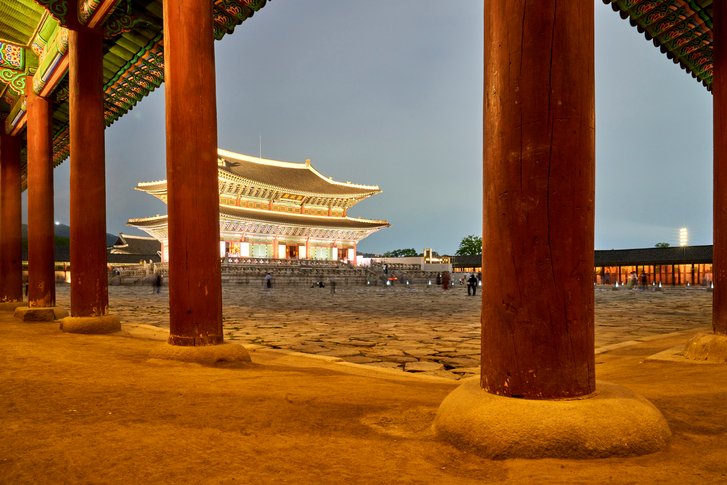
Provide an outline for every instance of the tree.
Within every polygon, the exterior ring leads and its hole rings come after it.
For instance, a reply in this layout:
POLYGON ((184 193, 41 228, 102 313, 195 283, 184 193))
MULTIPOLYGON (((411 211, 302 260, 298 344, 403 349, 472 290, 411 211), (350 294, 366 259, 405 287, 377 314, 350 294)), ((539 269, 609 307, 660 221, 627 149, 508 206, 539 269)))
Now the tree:
POLYGON ((667 242, 659 242, 655 244, 656 249, 657 248, 667 248, 671 245, 667 242))
POLYGON ((385 252, 383 256, 386 257, 415 257, 419 255, 415 249, 411 248, 405 249, 398 249, 390 251, 385 252))
POLYGON ((466 235, 461 241, 458 249, 455 254, 459 256, 472 255, 478 255, 482 254, 482 239, 480 236, 472 235, 466 235))

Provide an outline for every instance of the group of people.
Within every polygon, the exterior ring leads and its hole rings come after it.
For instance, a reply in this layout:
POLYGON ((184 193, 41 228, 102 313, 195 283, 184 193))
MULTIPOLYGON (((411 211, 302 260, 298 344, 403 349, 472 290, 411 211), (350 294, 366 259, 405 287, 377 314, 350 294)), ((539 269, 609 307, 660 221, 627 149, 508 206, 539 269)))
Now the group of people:
MULTIPOLYGON (((480 284, 481 278, 481 273, 479 274, 472 273, 468 278, 464 276, 459 279, 459 284, 462 285, 466 283, 469 296, 476 296, 477 289, 480 284)), ((441 285, 444 290, 450 289, 451 283, 451 276, 449 272, 442 273, 438 273, 436 280, 437 285, 441 285)))
POLYGON ((636 271, 632 271, 629 276, 629 279, 626 286, 629 290, 633 288, 638 287, 642 290, 648 289, 648 277, 644 271, 641 272, 640 276, 637 275, 636 271))

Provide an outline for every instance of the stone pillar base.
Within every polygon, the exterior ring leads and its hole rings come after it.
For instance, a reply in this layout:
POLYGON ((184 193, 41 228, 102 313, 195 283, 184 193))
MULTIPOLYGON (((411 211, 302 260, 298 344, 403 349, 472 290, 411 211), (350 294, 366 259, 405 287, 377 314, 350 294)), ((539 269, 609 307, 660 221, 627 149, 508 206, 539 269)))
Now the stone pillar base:
POLYGON ((715 334, 701 334, 694 337, 687 342, 683 355, 687 359, 695 361, 703 361, 717 363, 727 363, 727 335, 715 334))
POLYGON ((243 367, 251 363, 251 357, 245 348, 241 345, 237 344, 223 343, 224 344, 200 346, 181 346, 166 344, 152 352, 150 357, 154 359, 172 360, 195 363, 208 366, 237 367, 243 367))
POLYGON ((440 406, 434 424, 434 429, 438 437, 488 458, 599 458, 648 454, 663 449, 669 442, 671 431, 661 412, 644 398, 621 386, 597 380, 597 393, 586 398, 573 400, 530 400, 499 396, 487 393, 481 388, 478 378, 469 379, 447 396, 440 406))
POLYGON ((57 307, 34 307, 20 306, 15 308, 14 317, 25 322, 45 322, 57 320, 64 318, 68 316, 67 310, 57 307))
POLYGON ((0 302, 0 312, 14 312, 16 308, 21 307, 27 306, 27 302, 23 301, 8 301, 4 302, 0 302))
POLYGON ((113 315, 104 315, 100 316, 75 317, 71 316, 63 319, 60 324, 60 329, 64 332, 70 333, 93 334, 105 334, 117 332, 121 330, 120 317, 113 315))

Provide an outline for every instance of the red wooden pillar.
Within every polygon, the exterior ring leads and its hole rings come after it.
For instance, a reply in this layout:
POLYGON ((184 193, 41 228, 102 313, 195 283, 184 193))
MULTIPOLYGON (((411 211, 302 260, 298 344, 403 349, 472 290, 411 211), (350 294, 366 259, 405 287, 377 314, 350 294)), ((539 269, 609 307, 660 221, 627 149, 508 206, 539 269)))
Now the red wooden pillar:
POLYGON ((167 155, 169 255, 170 344, 186 346, 216 344, 223 342, 221 287, 219 248, 220 239, 217 158, 217 136, 215 70, 213 38, 212 2, 208 0, 188 0, 181 2, 164 2, 164 28, 167 155))
POLYGON ((535 399, 565 398, 590 394, 595 390, 593 269, 595 168, 594 87, 594 2, 571 2, 508 0, 485 1, 484 178, 483 281, 485 288, 482 307, 482 358, 481 387, 494 394, 535 399))
POLYGON ((722 1, 712 3, 713 15, 713 80, 712 84, 713 106, 713 283, 713 333, 727 334, 727 191, 725 187, 727 180, 727 48, 722 44, 727 43, 727 9, 722 1))
POLYGON ((32 77, 26 77, 27 112, 27 163, 28 211, 28 307, 55 307, 54 238, 53 177, 51 125, 51 105, 48 100, 36 95, 32 88, 32 77))
POLYGON ((0 302, 23 302, 22 267, 21 226, 21 185, 20 162, 20 141, 14 136, 10 136, 3 133, 0 136, 0 261, 0 302))
POLYGON ((82 27, 69 33, 70 166, 71 296, 71 316, 76 317, 102 316, 108 314, 108 291, 106 243, 104 113, 103 102, 103 70, 102 36, 99 32, 82 27))

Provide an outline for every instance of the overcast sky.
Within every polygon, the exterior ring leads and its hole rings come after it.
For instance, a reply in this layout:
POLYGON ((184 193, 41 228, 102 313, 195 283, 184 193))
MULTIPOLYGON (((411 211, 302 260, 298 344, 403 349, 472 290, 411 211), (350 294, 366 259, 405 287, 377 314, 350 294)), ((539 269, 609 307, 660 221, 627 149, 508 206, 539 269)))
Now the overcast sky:
MULTIPOLYGON (((349 212, 354 216, 388 220, 392 225, 360 243, 361 252, 383 252, 390 249, 432 247, 440 253, 454 253, 463 235, 480 233, 482 213, 482 1, 443 2, 430 0, 373 0, 366 2, 322 0, 275 0, 216 45, 219 147, 257 156, 261 138, 263 157, 300 163, 308 157, 319 171, 338 180, 380 186, 384 192, 363 202, 349 212)), ((648 247, 662 241, 676 245, 679 226, 688 226, 691 244, 712 244, 711 95, 601 1, 596 0, 597 158, 596 249, 648 247)), ((150 196, 132 189, 138 182, 165 179, 164 93, 162 87, 106 131, 107 171, 107 232, 141 234, 126 225, 127 219, 166 213, 166 206, 150 196)), ((68 160, 55 170, 55 219, 68 224, 68 160)))

